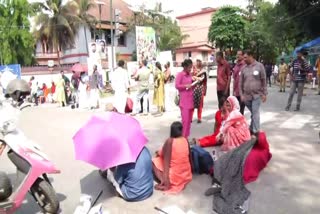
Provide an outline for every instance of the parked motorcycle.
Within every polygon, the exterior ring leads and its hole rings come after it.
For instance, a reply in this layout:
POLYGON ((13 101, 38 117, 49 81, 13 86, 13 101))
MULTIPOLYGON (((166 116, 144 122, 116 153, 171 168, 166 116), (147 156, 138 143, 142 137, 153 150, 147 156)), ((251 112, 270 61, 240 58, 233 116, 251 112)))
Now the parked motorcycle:
POLYGON ((0 213, 11 214, 15 212, 22 204, 28 192, 31 194, 44 213, 54 214, 59 212, 59 202, 53 186, 48 178, 47 174, 56 174, 60 172, 44 153, 40 151, 39 147, 26 138, 21 130, 16 127, 18 116, 20 111, 25 108, 24 101, 30 93, 30 88, 25 80, 13 80, 8 84, 5 95, 7 99, 0 101, 0 132, 4 138, 0 140, 0 156, 7 145, 8 149, 7 156, 16 167, 17 171, 14 185, 12 185, 11 181, 6 173, 0 172, 0 213))

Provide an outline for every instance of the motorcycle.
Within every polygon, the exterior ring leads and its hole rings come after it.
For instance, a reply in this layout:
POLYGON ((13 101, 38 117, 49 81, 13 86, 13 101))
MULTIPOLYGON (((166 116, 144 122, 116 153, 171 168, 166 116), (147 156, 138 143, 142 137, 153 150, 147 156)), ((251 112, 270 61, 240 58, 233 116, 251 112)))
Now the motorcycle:
POLYGON ((28 192, 31 194, 44 213, 54 214, 59 212, 59 202, 54 189, 47 175, 48 174, 56 174, 60 172, 44 153, 40 151, 39 147, 25 137, 22 131, 16 127, 18 116, 20 111, 28 106, 24 105, 24 101, 30 93, 30 88, 27 82, 22 80, 13 80, 8 85, 5 96, 8 99, 0 101, 0 132, 4 138, 0 140, 0 156, 6 147, 8 147, 7 156, 16 167, 16 181, 14 187, 6 173, 0 172, 0 214, 12 214, 21 206, 28 192), (12 98, 12 102, 11 102, 8 98, 12 98))

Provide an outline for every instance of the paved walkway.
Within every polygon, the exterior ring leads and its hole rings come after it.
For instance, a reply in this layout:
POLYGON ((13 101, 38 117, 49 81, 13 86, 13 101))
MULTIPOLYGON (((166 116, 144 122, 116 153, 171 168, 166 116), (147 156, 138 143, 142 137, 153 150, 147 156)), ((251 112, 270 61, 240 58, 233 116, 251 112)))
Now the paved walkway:
MULTIPOLYGON (((303 97, 302 112, 285 112, 284 109, 288 93, 278 93, 278 88, 274 87, 269 90, 268 102, 262 106, 262 128, 266 131, 273 157, 267 168, 262 173, 257 181, 248 185, 251 192, 250 213, 259 214, 316 214, 320 213, 320 193, 318 189, 320 185, 320 147, 318 134, 320 125, 320 96, 316 96, 314 91, 306 90, 307 96, 303 97)), ((194 176, 193 180, 180 195, 166 195, 161 192, 155 191, 154 195, 146 201, 135 203, 128 203, 116 197, 110 185, 99 176, 95 168, 74 159, 72 136, 91 115, 99 112, 72 110, 68 108, 59 109, 53 106, 49 107, 44 106, 26 110, 21 116, 21 121, 20 125, 28 136, 42 146, 44 151, 61 170, 62 174, 50 176, 61 201, 62 213, 73 213, 81 194, 97 194, 101 188, 104 192, 99 202, 103 203, 104 210, 108 211, 112 214, 157 213, 153 206, 164 207, 176 204, 185 211, 191 210, 199 214, 206 214, 211 212, 212 198, 203 196, 203 193, 210 184, 210 178, 205 175, 194 176)), ((160 117, 137 117, 141 122, 149 139, 148 148, 153 152, 160 147, 169 134, 169 125, 174 121, 179 119, 179 112, 175 111, 160 117)), ((211 80, 205 104, 204 119, 202 124, 192 123, 192 137, 200 137, 212 132, 214 114, 217 105, 214 82, 211 80)), ((28 197, 26 202, 18 213, 38 213, 38 208, 31 197, 28 197)), ((4 157, 0 157, 0 170, 4 170, 11 174, 15 171, 11 163, 4 157)), ((250 115, 246 112, 248 119, 250 115)))

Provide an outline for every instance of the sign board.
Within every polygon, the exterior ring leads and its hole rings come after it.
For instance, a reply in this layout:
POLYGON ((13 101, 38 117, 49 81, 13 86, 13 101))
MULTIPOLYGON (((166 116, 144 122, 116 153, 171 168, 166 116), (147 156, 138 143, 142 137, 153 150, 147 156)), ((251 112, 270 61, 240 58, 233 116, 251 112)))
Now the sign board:
POLYGON ((156 44, 156 37, 155 30, 151 27, 136 26, 136 43, 137 49, 136 47, 137 53, 137 57, 138 61, 142 60, 146 60, 151 61, 156 58, 157 53, 156 44))

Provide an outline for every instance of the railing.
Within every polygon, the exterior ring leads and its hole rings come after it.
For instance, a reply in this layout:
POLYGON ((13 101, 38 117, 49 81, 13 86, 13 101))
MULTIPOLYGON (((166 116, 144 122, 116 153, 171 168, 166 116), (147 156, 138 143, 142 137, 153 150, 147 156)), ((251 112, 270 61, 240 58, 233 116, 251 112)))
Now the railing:
POLYGON ((67 72, 71 71, 71 66, 72 68, 73 64, 67 64, 59 66, 55 66, 51 68, 50 68, 46 65, 27 66, 23 66, 21 69, 22 74, 43 74, 56 73, 61 71, 62 70, 67 71, 67 72))
MULTIPOLYGON (((52 59, 58 58, 58 56, 56 52, 51 53, 47 53, 37 52, 35 55, 36 58, 54 58, 52 59)), ((61 56, 64 54, 60 53, 60 57, 61 56)))

